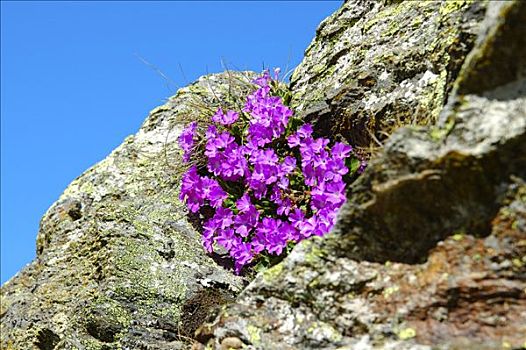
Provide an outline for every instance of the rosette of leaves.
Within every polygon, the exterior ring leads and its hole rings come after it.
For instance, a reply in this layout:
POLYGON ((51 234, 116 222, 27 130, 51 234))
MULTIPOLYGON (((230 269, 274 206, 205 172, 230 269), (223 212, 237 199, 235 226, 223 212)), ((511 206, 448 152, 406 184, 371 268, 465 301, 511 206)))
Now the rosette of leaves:
POLYGON ((274 71, 274 78, 267 69, 253 81, 254 91, 249 93, 241 110, 224 110, 220 107, 211 117, 211 123, 203 127, 194 121, 185 128, 179 138, 179 144, 183 152, 183 160, 189 167, 182 177, 180 196, 190 212, 198 215, 202 221, 202 238, 204 247, 210 254, 221 245, 233 259, 236 273, 249 263, 269 264, 273 260, 282 257, 298 242, 314 235, 323 236, 333 228, 338 211, 346 199, 346 182, 353 174, 362 170, 365 164, 353 156, 353 148, 342 142, 331 143, 327 138, 314 138, 312 126, 301 122, 288 105, 290 94, 278 80, 279 69, 274 71), (192 162, 191 159, 205 159, 207 162, 192 162))

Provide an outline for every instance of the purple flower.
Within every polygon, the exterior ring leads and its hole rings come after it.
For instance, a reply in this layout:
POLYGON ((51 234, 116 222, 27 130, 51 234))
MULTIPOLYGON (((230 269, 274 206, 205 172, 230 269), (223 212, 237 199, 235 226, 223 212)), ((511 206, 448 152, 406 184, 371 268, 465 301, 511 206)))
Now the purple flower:
POLYGON ((326 191, 327 195, 327 201, 331 203, 336 205, 340 205, 344 203, 346 198, 345 193, 345 184, 342 182, 337 182, 333 183, 327 183, 325 186, 326 191))
POLYGON ((292 209, 292 202, 287 198, 283 199, 285 200, 280 201, 280 202, 278 206, 277 213, 280 215, 288 215, 292 209))
POLYGON ((323 138, 319 138, 314 140, 311 146, 313 151, 316 153, 320 153, 328 145, 329 141, 328 139, 323 138))
POLYGON ((280 255, 287 242, 287 233, 280 229, 281 225, 282 224, 280 220, 272 219, 274 218, 264 217, 256 229, 256 234, 253 241, 252 240, 252 245, 256 251, 261 251, 265 250, 272 254, 280 255))
POLYGON ((207 129, 206 133, 205 131, 205 136, 207 140, 216 138, 218 134, 217 129, 215 125, 210 125, 207 129))
POLYGON ((192 122, 184 129, 178 139, 179 145, 183 151, 183 161, 186 162, 189 160, 194 144, 194 139, 196 131, 197 122, 192 122))
POLYGON ((278 202, 280 201, 282 196, 282 192, 278 186, 273 186, 270 191, 268 196, 271 201, 278 202))
POLYGON ((235 140, 233 136, 228 132, 223 132, 216 137, 214 141, 214 146, 219 149, 226 149, 230 146, 234 144, 235 140))
POLYGON ((243 237, 247 237, 252 229, 257 225, 259 218, 259 213, 254 206, 250 206, 250 207, 245 213, 241 213, 235 216, 234 221, 234 225, 236 233, 243 237))
POLYGON ((238 273, 240 272, 243 266, 247 264, 253 259, 254 255, 252 251, 252 247, 250 243, 236 242, 236 244, 233 244, 229 254, 234 258, 235 262, 235 272, 238 273))
POLYGON ((213 218, 217 223, 221 229, 225 229, 229 227, 233 224, 233 214, 231 209, 222 207, 218 207, 220 208, 217 208, 216 212, 213 218))
POLYGON ((197 212, 204 203, 204 195, 202 189, 201 179, 197 172, 196 166, 193 166, 183 175, 179 199, 185 202, 189 210, 193 213, 197 212))
POLYGON ((203 245, 207 252, 211 253, 212 251, 213 253, 213 239, 215 235, 219 228, 219 224, 218 221, 212 218, 206 221, 203 226, 203 245))
POLYGON ((305 218, 305 214, 301 209, 297 208, 296 208, 289 214, 288 219, 289 217, 289 221, 295 228, 299 228, 304 220, 305 218))
POLYGON ((272 128, 271 128, 260 123, 251 123, 248 130, 249 138, 250 141, 260 147, 264 146, 272 141, 272 128))
POLYGON ((259 183, 263 183, 266 185, 274 184, 277 180, 278 171, 278 167, 276 166, 259 163, 256 163, 253 170, 252 175, 252 180, 256 181, 259 183))
POLYGON ((312 135, 313 129, 312 125, 307 123, 298 128, 297 133, 300 138, 308 138, 312 135))
POLYGON ((343 143, 337 142, 339 143, 335 143, 331 150, 331 153, 334 158, 339 159, 344 159, 348 157, 351 153, 352 151, 352 147, 343 143))
POLYGON ((299 230, 295 228, 292 224, 285 222, 281 225, 280 229, 283 233, 286 238, 287 241, 299 242, 302 238, 299 230))
POLYGON ((203 241, 202 241, 204 249, 209 253, 212 253, 213 251, 213 240, 210 238, 206 236, 203 236, 203 241))
POLYGON ((251 189, 253 193, 255 198, 259 200, 263 198, 264 197, 267 191, 267 186, 263 180, 258 178, 258 176, 254 177, 253 173, 251 177, 248 181, 249 188, 251 189))
POLYGON ((357 171, 359 175, 360 174, 364 172, 366 167, 367 167, 367 162, 366 160, 362 160, 360 163, 360 165, 357 171))
POLYGON ((286 156, 281 164, 281 171, 286 175, 288 175, 293 172, 296 167, 296 160, 294 157, 288 156, 287 157, 286 156))
POLYGON ((226 132, 219 134, 210 132, 212 137, 207 142, 205 149, 205 154, 208 158, 208 162, 207 167, 209 171, 225 180, 234 181, 248 174, 249 169, 241 147, 237 145, 233 136, 226 132))
POLYGON ((318 226, 317 217, 313 216, 301 223, 299 228, 300 230, 301 235, 305 238, 307 238, 313 235, 321 235, 321 233, 318 226))
POLYGON ((221 108, 218 108, 218 109, 215 114, 211 118, 213 122, 222 124, 223 121, 225 116, 221 108))
POLYGON ((310 162, 312 158, 315 154, 315 152, 312 146, 314 141, 310 138, 307 138, 300 141, 300 153, 302 160, 302 166, 304 166, 310 162))
POLYGON ((312 159, 312 164, 314 167, 322 170, 325 171, 327 167, 327 165, 330 160, 326 151, 322 150, 319 155, 314 155, 312 159))
POLYGON ((250 209, 252 205, 249 195, 245 193, 236 203, 236 206, 238 210, 242 213, 246 212, 250 209))
POLYGON ((203 189, 203 194, 204 198, 209 200, 212 207, 216 208, 222 205, 224 200, 228 197, 227 193, 223 190, 217 181, 206 177, 202 179, 202 183, 201 185, 203 189))
POLYGON ((289 147, 293 148, 300 145, 300 138, 298 134, 296 133, 294 133, 287 137, 287 140, 289 147))
MULTIPOLYGON (((260 254, 283 255, 289 242, 296 243, 312 235, 323 236, 334 227, 338 211, 346 199, 344 176, 349 171, 344 160, 352 154, 352 147, 340 142, 329 148, 329 140, 324 138, 313 138, 313 128, 311 124, 304 124, 283 140, 285 131, 291 129, 290 120, 294 112, 282 102, 280 97, 272 95, 270 74, 268 70, 252 82, 258 86, 255 91, 248 95, 243 110, 250 120, 241 119, 236 111, 218 109, 210 119, 221 127, 210 125, 205 133, 204 141, 196 146, 196 133, 197 123, 193 122, 184 129, 179 139, 184 161, 188 161, 192 152, 205 153, 207 168, 198 170, 195 166, 190 167, 183 176, 179 198, 184 201, 191 212, 198 212, 205 204, 209 204, 214 212, 212 217, 204 222, 202 238, 204 249, 212 253, 216 244, 223 246, 234 260, 236 273, 260 254), (227 198, 237 198, 234 209, 227 198), (235 121, 239 123, 236 128, 229 128, 235 121)), ((359 171, 363 171, 366 163, 362 161, 359 171)), ((274 71, 275 80, 279 71, 274 71)))
POLYGON ((268 70, 265 70, 261 76, 253 80, 253 83, 260 86, 261 87, 267 87, 271 79, 270 75, 268 70))
POLYGON ((311 191, 311 208, 314 210, 324 208, 327 204, 328 196, 325 191, 323 187, 323 185, 316 187, 311 191))
POLYGON ((212 121, 224 125, 230 125, 237 121, 239 117, 239 115, 237 112, 229 110, 225 115, 220 107, 212 117, 212 121))
POLYGON ((255 164, 276 165, 278 161, 278 157, 273 149, 267 148, 269 149, 263 149, 254 151, 251 156, 250 158, 251 164, 255 164))
POLYGON ((239 119, 239 115, 237 112, 229 110, 227 112, 225 120, 227 124, 225 125, 229 125, 233 123, 239 119))
POLYGON ((216 239, 216 242, 224 247, 227 251, 231 250, 231 249, 235 243, 236 239, 233 229, 225 229, 219 231, 219 234, 216 239))
POLYGON ((278 179, 277 185, 280 189, 285 190, 289 187, 290 182, 288 178, 285 176, 283 176, 278 179))
POLYGON ((270 218, 264 218, 259 229, 266 237, 266 243, 265 247, 268 252, 272 254, 280 255, 285 247, 287 243, 287 233, 281 230, 282 221, 270 218))
POLYGON ((331 230, 335 223, 337 212, 339 208, 332 209, 332 210, 325 208, 324 208, 317 213, 319 220, 319 224, 322 229, 325 232, 323 233, 327 233, 331 230))
POLYGON ((310 164, 310 163, 303 167, 303 174, 305 179, 304 181, 306 185, 311 186, 315 186, 317 181, 316 174, 316 172, 312 164, 310 164))
POLYGON ((241 147, 241 151, 243 155, 246 155, 251 156, 254 152, 258 150, 258 146, 255 142, 254 144, 254 140, 250 140, 242 146, 241 147))
POLYGON ((323 175, 323 180, 328 181, 338 182, 342 180, 342 176, 348 173, 349 170, 342 159, 331 159, 327 164, 326 170, 324 174, 323 175))

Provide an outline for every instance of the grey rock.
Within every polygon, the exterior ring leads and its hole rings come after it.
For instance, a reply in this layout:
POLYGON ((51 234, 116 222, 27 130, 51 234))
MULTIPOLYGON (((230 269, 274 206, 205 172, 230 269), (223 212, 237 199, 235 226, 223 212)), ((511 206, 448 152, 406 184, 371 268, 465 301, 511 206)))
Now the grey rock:
MULTIPOLYGON (((111 155, 75 180, 43 217, 37 240, 37 259, 1 287, 1 349, 188 349, 193 337, 211 348, 242 347, 250 349, 388 349, 434 350, 519 348, 526 345, 526 185, 526 109, 525 92, 526 2, 517 1, 350 1, 321 24, 302 64, 295 70, 291 82, 292 103, 299 115, 315 124, 316 133, 345 139, 363 148, 387 140, 381 151, 361 150, 375 155, 364 175, 353 184, 335 230, 326 237, 301 242, 283 262, 258 275, 252 283, 221 265, 221 257, 207 256, 202 249, 196 221, 189 218, 177 196, 182 166, 176 139, 184 122, 202 119, 219 105, 219 99, 235 105, 245 94, 251 73, 231 73, 207 76, 179 92, 164 105, 152 111, 137 134, 127 138, 111 155)), ((195 342, 192 349, 204 348, 195 342)))
POLYGON ((233 299, 242 289, 247 280, 220 265, 205 253, 201 245, 200 235, 188 220, 183 205, 177 197, 182 166, 180 154, 176 141, 185 121, 202 119, 207 108, 214 108, 220 99, 229 100, 230 93, 246 87, 247 78, 241 73, 204 76, 193 84, 180 90, 162 106, 152 111, 137 134, 130 136, 110 155, 71 183, 59 199, 42 218, 37 240, 37 258, 1 288, 1 349, 176 349, 185 346, 195 330, 215 308, 233 299))
POLYGON ((466 56, 472 48, 487 5, 487 1, 383 1, 349 0, 336 12, 321 23, 312 42, 305 52, 305 59, 296 69, 291 77, 292 103, 306 120, 313 122, 319 134, 342 137, 357 146, 368 147, 382 142, 397 128, 403 125, 425 125, 435 122, 439 115, 466 56))
MULTIPOLYGON (((526 35, 526 3, 519 1, 492 3, 476 44, 457 76, 454 92, 450 94, 437 126, 409 127, 396 130, 359 180, 352 185, 334 231, 325 237, 301 242, 283 262, 261 274, 211 323, 200 330, 212 335, 208 345, 218 349, 221 339, 235 334, 251 349, 482 349, 521 348, 526 346, 526 273, 526 231, 524 227, 526 216, 526 97, 523 90, 526 55, 513 55, 506 49, 512 46, 517 54, 521 52, 526 35), (508 72, 501 75, 503 65, 508 72)), ((337 14, 325 22, 339 21, 337 14)), ((328 117, 341 118, 330 110, 328 117)), ((308 89, 296 93, 309 95, 308 89)), ((371 4, 372 12, 380 4, 371 4)), ((368 16, 364 11, 359 18, 368 16)))

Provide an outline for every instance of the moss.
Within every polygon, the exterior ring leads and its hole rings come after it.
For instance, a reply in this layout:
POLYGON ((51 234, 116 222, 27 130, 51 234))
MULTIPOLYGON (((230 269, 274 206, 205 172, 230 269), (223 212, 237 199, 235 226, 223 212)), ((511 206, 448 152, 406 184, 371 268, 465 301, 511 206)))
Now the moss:
MULTIPOLYGON (((377 14, 363 26, 363 32, 365 33, 369 31, 373 26, 380 22, 385 22, 393 17, 399 16, 400 14, 404 13, 414 7, 411 1, 405 1, 400 3, 389 6, 384 9, 377 14)), ((389 21, 389 27, 386 32, 386 35, 390 35, 387 33, 391 32, 391 34, 396 33, 400 28, 400 22, 394 21, 389 21)))
POLYGON ((363 28, 363 32, 366 33, 375 25, 380 21, 380 18, 378 17, 374 17, 366 23, 364 24, 363 28))
POLYGON ((399 339, 403 340, 407 340, 415 337, 416 335, 416 330, 412 328, 404 328, 399 331, 398 334, 399 339))
POLYGON ((444 139, 444 138, 447 134, 447 131, 442 128, 433 126, 429 130, 429 135, 432 140, 436 142, 438 142, 444 139))
POLYGON ((252 325, 248 325, 247 327, 247 331, 249 336, 249 341, 250 341, 252 345, 258 346, 260 344, 261 340, 261 329, 258 328, 252 325))
MULTIPOLYGON (((386 12, 385 14, 381 13, 382 16, 390 17, 389 23, 386 29, 382 33, 382 37, 391 37, 400 31, 406 30, 408 26, 404 20, 393 20, 392 17, 398 16, 402 13, 409 11, 414 11, 414 6, 409 1, 405 1, 392 8, 392 10, 386 12)), ((417 14, 415 11, 415 16, 411 25, 413 27, 416 25, 420 26, 423 22, 422 18, 417 16, 417 14)))
MULTIPOLYGON (((198 84, 193 84, 187 87, 188 91, 188 92, 195 95, 208 95, 208 91, 209 91, 205 86, 198 84)), ((187 91, 181 90, 181 92, 185 92, 187 91)))
POLYGON ((90 336, 86 340, 84 344, 87 348, 98 349, 103 348, 101 342, 105 344, 104 347, 111 342, 111 348, 116 349, 121 349, 119 341, 128 331, 132 321, 132 317, 127 309, 117 301, 105 296, 100 296, 93 300, 86 310, 84 311, 83 322, 85 329, 90 336))
POLYGON ((305 257, 305 261, 311 264, 316 264, 320 259, 321 258, 327 254, 320 248, 318 244, 316 244, 316 241, 319 241, 319 237, 314 237, 309 240, 303 242, 306 242, 305 257))
POLYGON ((334 327, 324 322, 315 322, 307 329, 307 333, 315 337, 319 336, 323 338, 328 339, 332 342, 337 343, 341 341, 342 337, 341 333, 337 331, 334 327))
POLYGON ((444 4, 440 7, 439 12, 440 15, 443 16, 449 15, 451 13, 456 12, 463 8, 464 6, 473 2, 475 0, 449 0, 442 3, 444 4))
POLYGON ((392 294, 398 291, 399 291, 399 286, 398 286, 394 285, 396 286, 391 286, 386 288, 383 292, 383 296, 386 298, 389 298, 392 294))
POLYGON ((309 288, 314 289, 318 286, 320 282, 318 278, 314 278, 308 285, 309 288))
POLYGON ((267 270, 263 272, 263 278, 266 283, 273 283, 279 276, 283 270, 283 265, 284 264, 280 263, 267 270))
POLYGON ((443 108, 446 94, 448 89, 448 74, 447 70, 442 70, 439 75, 435 82, 433 82, 434 88, 429 90, 431 91, 423 98, 422 104, 427 110, 431 111, 424 124, 425 125, 430 125, 434 123, 438 119, 439 115, 443 108))
POLYGON ((464 234, 460 233, 457 233, 452 236, 452 239, 456 241, 460 241, 464 239, 464 234))
MULTIPOLYGON (((520 258, 514 258, 513 260, 512 258, 512 263, 514 267, 519 268, 520 268, 524 265, 520 258)), ((525 258, 524 256, 523 258, 525 258)))
POLYGON ((132 206, 127 203, 120 203, 116 201, 111 200, 107 200, 102 202, 96 206, 96 210, 97 219, 104 221, 127 222, 132 222, 137 215, 138 215, 138 211, 132 206))
POLYGON ((420 16, 418 16, 413 19, 411 23, 411 27, 417 29, 415 28, 419 28, 424 22, 423 18, 420 16))
POLYGON ((149 237, 153 234, 152 229, 152 224, 146 221, 136 219, 132 221, 132 224, 136 231, 142 235, 149 237))
POLYGON ((185 290, 182 277, 178 271, 174 271, 173 275, 168 275, 159 267, 163 262, 163 258, 157 253, 153 247, 144 244, 139 240, 128 238, 122 241, 116 253, 115 268, 115 275, 119 277, 119 283, 116 288, 121 296, 134 299, 138 296, 144 301, 153 300, 160 294, 165 299, 176 301, 184 295, 185 290))
POLYGON ((91 195, 94 193, 95 189, 95 185, 90 181, 85 181, 81 183, 80 187, 78 187, 78 192, 83 193, 90 195, 91 195))
POLYGON ((319 74, 323 72, 326 69, 326 65, 324 64, 316 64, 312 69, 315 74, 319 74))

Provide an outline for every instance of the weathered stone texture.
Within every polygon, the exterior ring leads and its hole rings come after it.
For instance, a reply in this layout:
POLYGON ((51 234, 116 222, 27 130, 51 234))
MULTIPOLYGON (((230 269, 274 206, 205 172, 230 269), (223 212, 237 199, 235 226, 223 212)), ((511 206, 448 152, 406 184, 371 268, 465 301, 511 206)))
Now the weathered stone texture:
POLYGON ((352 186, 333 233, 300 243, 283 262, 262 273, 244 289, 247 279, 235 275, 203 252, 198 231, 189 222, 176 193, 182 164, 175 140, 183 122, 201 118, 201 112, 211 114, 222 97, 232 103, 246 94, 246 74, 229 72, 205 77, 179 92, 164 105, 152 111, 138 133, 130 137, 107 158, 74 181, 43 217, 37 241, 37 259, 1 288, 1 349, 176 349, 188 346, 187 340, 195 336, 194 349, 230 349, 409 349, 413 350, 516 349, 526 346, 526 39, 526 1, 349 1, 321 24, 291 82, 292 103, 299 115, 315 124, 315 132, 367 147, 373 142, 386 144, 376 151, 362 150, 374 155, 366 171, 352 186))
POLYGON ((356 145, 365 147, 383 140, 401 125, 425 125, 436 121, 467 54, 473 46, 479 25, 484 15, 487 1, 383 1, 349 0, 339 10, 320 24, 315 37, 305 53, 305 58, 292 75, 293 104, 307 120, 315 122, 317 133, 341 136, 356 145))
POLYGON ((181 170, 181 158, 176 143, 183 120, 195 120, 204 106, 212 109, 218 97, 227 95, 231 84, 242 86, 241 81, 247 79, 240 74, 229 73, 204 77, 194 84, 182 89, 164 105, 152 111, 137 134, 129 137, 109 156, 74 181, 43 217, 37 241, 37 259, 2 286, 1 341, 2 349, 174 349, 181 348, 213 308, 230 300, 243 288, 244 279, 225 269, 205 254, 201 244, 200 235, 187 220, 183 205, 178 199, 178 184, 181 170))
POLYGON ((220 348, 223 337, 237 337, 250 349, 494 349, 526 347, 526 184, 526 101, 524 68, 526 55, 514 56, 507 51, 510 46, 521 52, 526 41, 526 2, 514 1, 491 4, 476 44, 463 66, 437 126, 402 128, 395 132, 359 180, 351 186, 348 201, 341 210, 335 230, 328 236, 300 243, 284 261, 257 277, 243 292, 234 304, 227 306, 215 321, 202 327, 200 331, 212 338, 207 345, 213 348, 220 348), (501 75, 503 64, 507 73, 501 75))

